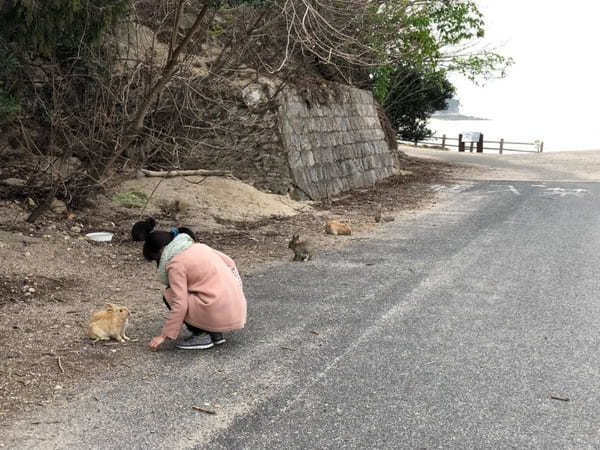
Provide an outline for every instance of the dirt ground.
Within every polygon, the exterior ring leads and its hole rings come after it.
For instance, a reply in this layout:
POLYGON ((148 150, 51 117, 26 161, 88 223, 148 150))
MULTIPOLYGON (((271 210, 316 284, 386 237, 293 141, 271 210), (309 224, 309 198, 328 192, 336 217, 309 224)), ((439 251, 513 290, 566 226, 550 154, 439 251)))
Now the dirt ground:
MULTIPOLYGON (((122 207, 106 199, 92 209, 42 217, 33 225, 26 223, 27 212, 21 203, 5 200, 0 203, 0 317, 0 423, 17 412, 45 405, 62 398, 82 383, 89 383, 109 370, 126 374, 135 370, 135 358, 148 351, 148 342, 159 327, 153 325, 165 318, 165 309, 160 300, 161 286, 157 279, 154 266, 141 258, 141 244, 130 241, 131 224, 140 219, 140 209, 122 207), (128 335, 134 339, 125 345, 114 342, 93 344, 86 334, 89 317, 106 302, 127 305, 132 313, 128 335), (100 230, 114 232, 114 237, 111 243, 96 243, 85 238, 86 233, 100 230)), ((436 200, 430 185, 455 178, 461 169, 454 165, 408 157, 404 162, 403 175, 392 177, 373 186, 345 193, 329 203, 296 204, 288 201, 286 206, 295 209, 295 215, 279 213, 270 216, 263 205, 263 216, 220 217, 216 214, 203 214, 208 218, 204 223, 186 213, 149 208, 143 214, 151 213, 158 221, 157 229, 167 229, 173 225, 188 225, 196 232, 199 240, 232 256, 237 261, 241 274, 260 264, 293 257, 287 245, 293 232, 309 237, 322 249, 334 248, 366 235, 377 224, 374 219, 379 204, 385 216, 394 217, 429 206, 436 200), (353 237, 331 236, 324 233, 326 221, 334 219, 341 220, 353 226, 353 237)), ((243 211, 245 199, 239 198, 236 208, 243 211)))

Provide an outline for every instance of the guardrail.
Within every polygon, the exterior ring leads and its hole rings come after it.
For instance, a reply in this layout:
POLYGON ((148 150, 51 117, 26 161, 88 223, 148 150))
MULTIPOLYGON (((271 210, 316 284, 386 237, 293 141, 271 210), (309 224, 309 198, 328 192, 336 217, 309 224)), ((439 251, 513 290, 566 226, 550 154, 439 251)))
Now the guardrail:
POLYGON ((513 152, 539 153, 543 152, 544 145, 544 141, 522 142, 505 141, 503 138, 498 141, 484 140, 483 134, 478 134, 477 141, 468 136, 464 139, 461 133, 458 138, 449 137, 445 135, 439 136, 433 136, 423 140, 410 142, 402 140, 397 140, 400 143, 415 145, 430 146, 444 149, 453 148, 457 148, 459 152, 463 152, 468 151, 481 153, 485 150, 490 150, 497 151, 501 154, 506 151, 513 152))

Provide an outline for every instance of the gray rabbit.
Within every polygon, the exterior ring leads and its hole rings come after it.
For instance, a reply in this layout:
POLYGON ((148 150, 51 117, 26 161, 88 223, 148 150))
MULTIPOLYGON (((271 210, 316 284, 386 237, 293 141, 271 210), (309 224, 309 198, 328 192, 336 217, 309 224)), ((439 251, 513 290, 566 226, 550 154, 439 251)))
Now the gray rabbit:
POLYGON ((300 238, 298 234, 294 234, 291 239, 289 243, 288 247, 294 251, 294 256, 293 261, 301 261, 305 262, 310 260, 313 254, 312 245, 307 241, 300 241, 300 238))

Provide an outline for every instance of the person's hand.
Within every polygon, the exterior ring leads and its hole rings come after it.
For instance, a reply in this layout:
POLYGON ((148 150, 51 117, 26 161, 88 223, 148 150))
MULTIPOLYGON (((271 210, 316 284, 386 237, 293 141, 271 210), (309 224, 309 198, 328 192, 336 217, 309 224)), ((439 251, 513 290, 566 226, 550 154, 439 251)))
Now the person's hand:
POLYGON ((151 339, 150 344, 149 344, 152 351, 157 351, 158 347, 164 342, 165 338, 166 337, 161 336, 157 336, 151 339))

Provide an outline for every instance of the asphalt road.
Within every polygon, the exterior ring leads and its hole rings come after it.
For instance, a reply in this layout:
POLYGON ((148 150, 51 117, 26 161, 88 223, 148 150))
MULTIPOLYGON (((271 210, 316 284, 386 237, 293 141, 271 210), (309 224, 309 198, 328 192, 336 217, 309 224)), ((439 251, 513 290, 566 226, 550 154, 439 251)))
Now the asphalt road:
POLYGON ((371 239, 357 239, 343 250, 319 255, 308 264, 286 262, 260 268, 244 276, 249 306, 249 323, 243 331, 230 334, 227 345, 206 351, 186 352, 171 349, 154 354, 127 379, 107 378, 49 409, 39 410, 0 430, 0 443, 6 448, 163 448, 249 449, 546 448, 600 448, 599 342, 600 316, 600 184, 580 179, 553 181, 546 171, 543 180, 476 180, 432 187, 440 194, 437 206, 378 228, 371 239), (218 412, 213 416, 190 408, 195 405, 218 412))

